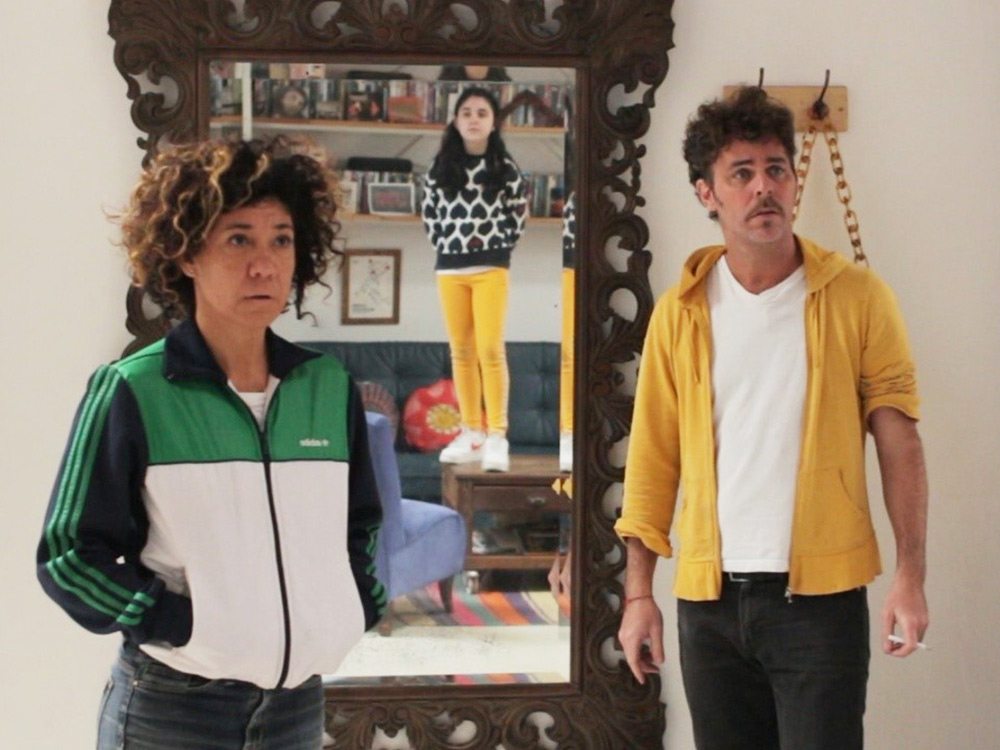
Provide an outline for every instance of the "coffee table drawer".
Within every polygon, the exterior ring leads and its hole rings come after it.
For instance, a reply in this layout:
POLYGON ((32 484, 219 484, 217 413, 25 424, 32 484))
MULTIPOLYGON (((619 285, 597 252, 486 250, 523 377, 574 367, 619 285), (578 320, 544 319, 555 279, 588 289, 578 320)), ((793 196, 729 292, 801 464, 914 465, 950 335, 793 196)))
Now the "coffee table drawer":
POLYGON ((472 506, 478 510, 500 510, 517 511, 521 510, 566 511, 570 508, 566 496, 561 497, 548 485, 523 485, 491 486, 478 486, 472 489, 472 506))

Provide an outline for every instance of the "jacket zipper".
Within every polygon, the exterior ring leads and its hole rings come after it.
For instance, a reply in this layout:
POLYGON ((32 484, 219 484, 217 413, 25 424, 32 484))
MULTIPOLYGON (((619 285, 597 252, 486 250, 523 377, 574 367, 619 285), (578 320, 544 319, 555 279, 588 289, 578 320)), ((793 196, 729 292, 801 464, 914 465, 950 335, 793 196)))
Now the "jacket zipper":
MULTIPOLYGON (((284 630, 284 644, 281 673, 274 689, 280 689, 286 680, 290 665, 291 631, 287 586, 285 578, 278 521, 276 511, 271 473, 271 459, 268 440, 266 434, 267 414, 265 413, 265 425, 263 429, 257 425, 257 421, 249 407, 228 385, 226 388, 247 413, 256 431, 261 450, 266 487, 275 548, 275 556, 281 599, 284 630)), ((275 393, 270 397, 273 402, 275 393)))
MULTIPOLYGON (((814 393, 822 386, 818 381, 821 376, 825 339, 818 308, 820 303, 819 290, 807 293, 805 316, 807 367, 806 402, 804 406, 804 424, 800 452, 802 456, 808 455, 807 449, 813 446, 805 444, 810 434, 815 432, 819 417, 813 414, 814 393)), ((802 466, 803 461, 800 457, 800 464, 796 482, 796 495, 793 510, 793 526, 789 554, 789 583, 785 593, 787 602, 791 605, 795 593, 791 587, 792 564, 795 559, 795 532, 800 522, 801 504, 800 498, 802 477, 805 471, 802 466)))
POLYGON ((275 547, 275 555, 282 605, 284 628, 284 649, 281 672, 275 688, 281 688, 286 680, 290 664, 291 632, 287 586, 283 566, 282 551, 271 476, 271 460, 268 441, 264 431, 258 431, 262 452, 266 485, 275 547))

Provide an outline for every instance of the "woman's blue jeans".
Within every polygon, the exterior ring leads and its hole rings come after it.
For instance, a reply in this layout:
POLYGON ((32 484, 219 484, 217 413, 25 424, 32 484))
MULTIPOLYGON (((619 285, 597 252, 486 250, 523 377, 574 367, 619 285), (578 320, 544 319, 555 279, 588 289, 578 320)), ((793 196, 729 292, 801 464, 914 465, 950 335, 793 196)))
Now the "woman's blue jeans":
POLYGON ((127 641, 123 646, 102 699, 98 732, 97 750, 318 750, 322 747, 324 714, 322 685, 319 676, 314 676, 301 685, 291 689, 267 690, 250 683, 234 680, 211 680, 177 671, 150 657, 127 641))
POLYGON ((836 594, 819 596, 786 596, 787 576, 776 574, 725 574, 721 600, 700 602, 678 600, 678 621, 682 674, 698 750, 859 750, 863 747, 863 721, 870 654, 867 598, 864 587, 836 594), (733 582, 729 576, 747 579, 733 582))

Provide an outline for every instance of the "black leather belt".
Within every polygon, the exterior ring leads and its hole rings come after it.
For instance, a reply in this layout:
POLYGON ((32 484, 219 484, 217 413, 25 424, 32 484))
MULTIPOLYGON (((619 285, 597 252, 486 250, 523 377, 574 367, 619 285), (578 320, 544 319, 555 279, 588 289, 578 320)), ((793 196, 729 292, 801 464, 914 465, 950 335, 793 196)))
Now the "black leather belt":
POLYGON ((723 574, 724 580, 733 583, 753 583, 776 582, 786 583, 788 580, 788 573, 782 572, 731 572, 727 571, 723 574))

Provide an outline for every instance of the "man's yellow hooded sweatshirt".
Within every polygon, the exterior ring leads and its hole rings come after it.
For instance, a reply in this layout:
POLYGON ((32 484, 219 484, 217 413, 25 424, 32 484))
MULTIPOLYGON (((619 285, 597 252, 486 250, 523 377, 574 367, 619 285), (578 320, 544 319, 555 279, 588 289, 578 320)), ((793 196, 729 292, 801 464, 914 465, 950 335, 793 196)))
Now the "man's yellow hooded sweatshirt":
MULTIPOLYGON (((882 570, 867 497, 864 452, 868 416, 878 407, 892 407, 917 420, 918 406, 914 368, 902 318, 891 290, 871 270, 853 265, 843 256, 797 237, 804 261, 807 287, 805 314, 808 370, 803 437, 800 454, 789 565, 789 589, 796 594, 827 594, 866 585, 882 570)), ((705 278, 726 249, 720 245, 696 251, 686 262, 680 283, 659 299, 652 314, 642 353, 625 476, 623 511, 614 528, 621 537, 638 537, 650 550, 669 558, 673 553, 668 534, 674 519, 679 483, 683 482, 683 497, 677 523, 679 550, 674 593, 685 600, 718 600, 722 584, 721 545, 717 511, 711 372, 712 341, 705 278)))

